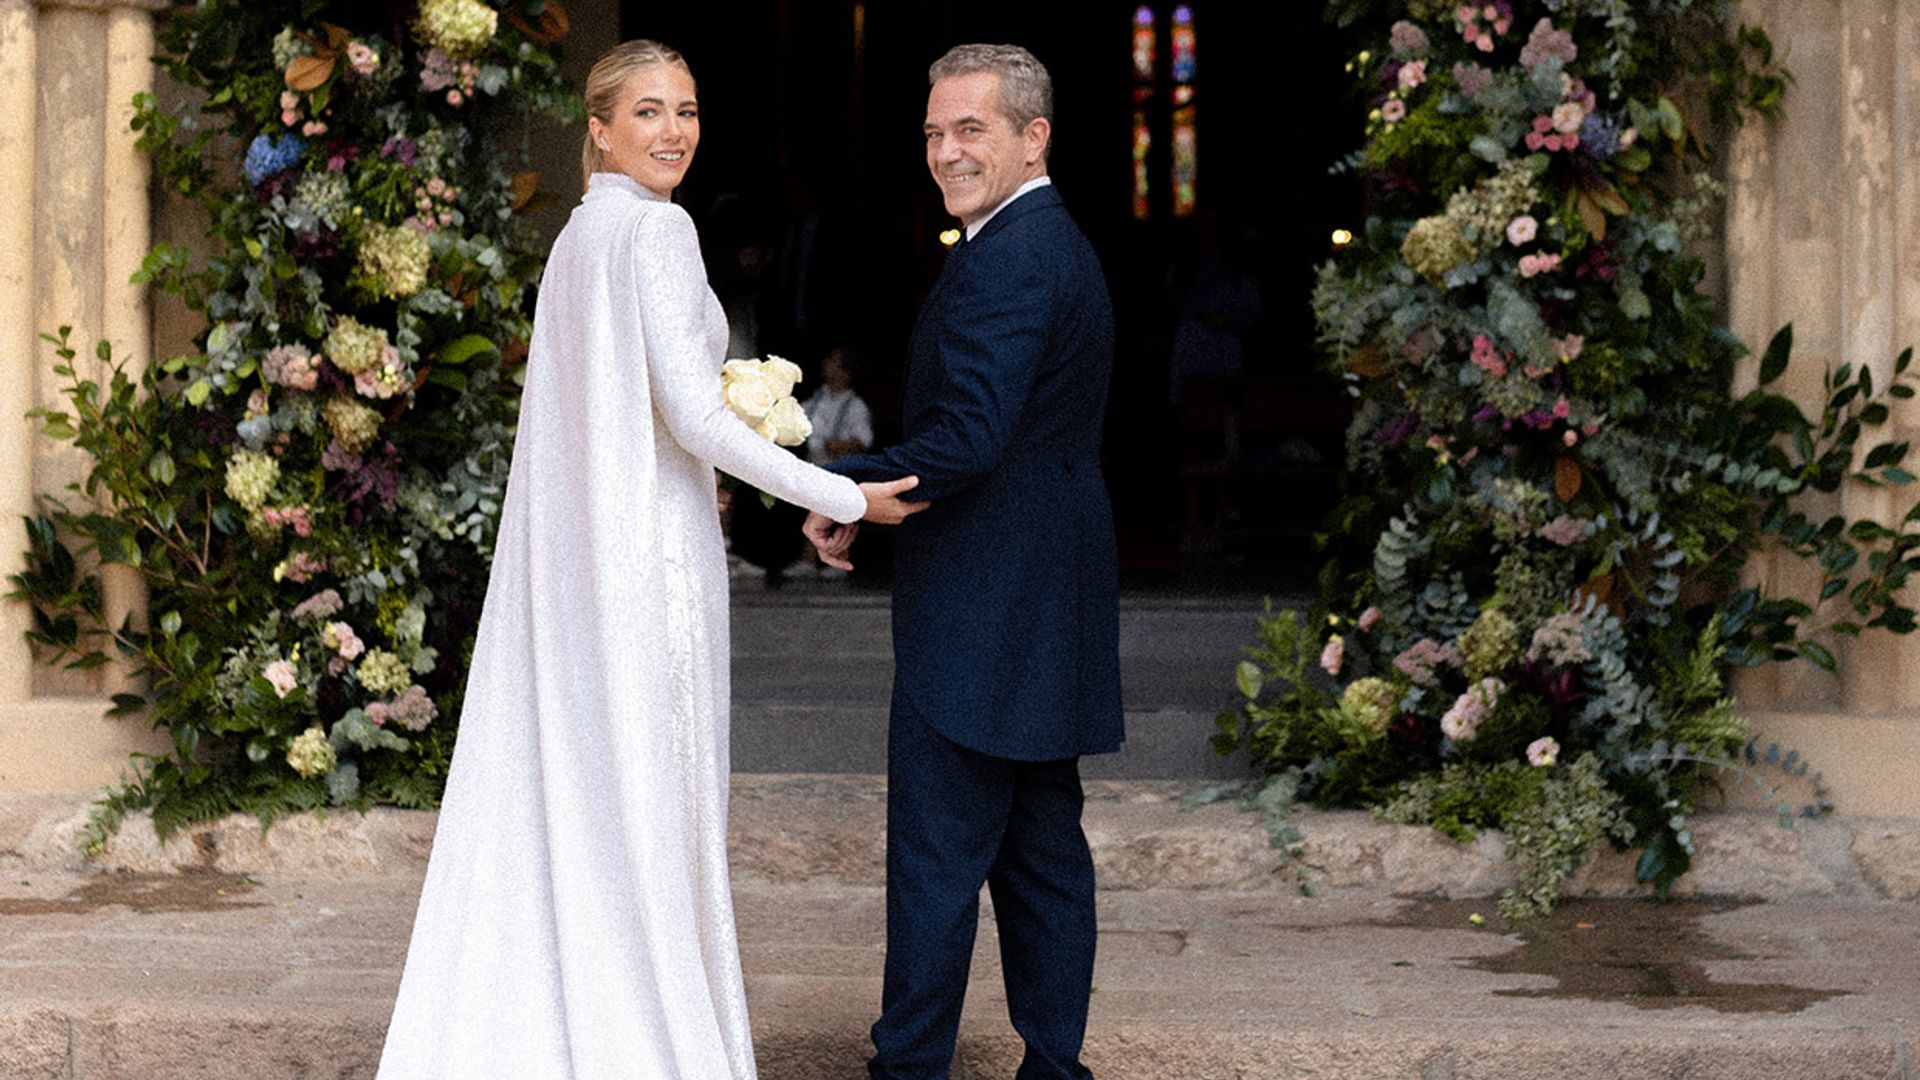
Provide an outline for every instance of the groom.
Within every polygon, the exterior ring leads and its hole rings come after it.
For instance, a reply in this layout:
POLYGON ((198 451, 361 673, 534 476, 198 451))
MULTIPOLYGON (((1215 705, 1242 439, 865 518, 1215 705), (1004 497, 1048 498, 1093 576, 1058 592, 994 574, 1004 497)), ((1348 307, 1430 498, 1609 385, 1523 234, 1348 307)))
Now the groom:
MULTIPOLYGON (((965 231, 922 309, 911 340, 903 405, 904 442, 887 450, 843 459, 830 468, 859 480, 919 476, 915 497, 933 504, 900 528, 894 574, 893 627, 896 663, 889 736, 887 942, 882 1016, 872 1029, 871 1077, 889 1080, 947 1077, 976 933, 979 888, 988 885, 998 923, 1010 1019, 1027 1046, 1017 1080, 1091 1077, 1079 1059, 1086 1023, 1096 940, 1094 869, 1081 823, 1080 755, 1116 751, 1123 739, 1117 652, 1117 583, 1111 513, 1097 455, 1114 351, 1111 307, 1099 261, 1046 177, 1053 93, 1046 69, 1016 46, 963 45, 933 64, 925 130, 927 167, 965 231)), ((855 531, 815 514, 805 528, 826 561, 843 566, 855 531)))

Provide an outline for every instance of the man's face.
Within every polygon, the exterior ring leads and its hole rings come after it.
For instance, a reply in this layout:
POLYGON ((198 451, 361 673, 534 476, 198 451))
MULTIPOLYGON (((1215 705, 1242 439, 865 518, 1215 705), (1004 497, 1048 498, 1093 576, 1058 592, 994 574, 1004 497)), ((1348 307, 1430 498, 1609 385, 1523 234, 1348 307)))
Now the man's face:
POLYGON ((991 71, 941 78, 931 88, 924 130, 928 168, 943 194, 946 210, 967 225, 975 224, 1011 196, 1025 181, 1044 173, 1043 153, 1050 127, 1045 119, 1036 119, 1020 130, 1000 109, 998 101, 999 75, 991 71))

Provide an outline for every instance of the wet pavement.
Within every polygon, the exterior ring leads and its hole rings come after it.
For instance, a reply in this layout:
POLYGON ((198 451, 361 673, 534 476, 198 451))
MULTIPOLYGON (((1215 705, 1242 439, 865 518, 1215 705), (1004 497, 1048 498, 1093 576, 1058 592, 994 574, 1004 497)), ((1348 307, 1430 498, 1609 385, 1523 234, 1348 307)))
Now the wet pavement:
MULTIPOLYGON (((1102 892, 1102 937, 1087 1058, 1102 1080, 1193 1080, 1301 1077, 1518 1078, 1642 1077, 1914 1080, 1914 1036, 1920 1029, 1920 905, 1866 900, 1748 904, 1627 900, 1571 901, 1550 918, 1508 926, 1493 915, 1493 901, 1405 900, 1355 894, 1313 899, 1274 890, 1148 889, 1102 892)), ((416 873, 356 877, 19 873, 0 884, 0 1076, 10 1080, 371 1078, 420 883, 416 873)), ((885 900, 875 886, 736 882, 743 956, 763 1078, 807 1080, 858 1076, 878 992, 885 900)), ((989 905, 976 958, 956 1080, 1011 1076, 1019 1047, 1007 1026, 989 905)))

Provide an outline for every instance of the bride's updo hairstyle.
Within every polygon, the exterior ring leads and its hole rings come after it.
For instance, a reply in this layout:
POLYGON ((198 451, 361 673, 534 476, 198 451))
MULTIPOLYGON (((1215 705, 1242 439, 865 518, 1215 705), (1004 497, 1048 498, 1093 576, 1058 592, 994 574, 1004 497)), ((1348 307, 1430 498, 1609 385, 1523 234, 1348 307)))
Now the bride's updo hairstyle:
MULTIPOLYGON (((589 115, 609 125, 619 104, 620 93, 630 77, 639 71, 660 64, 672 64, 692 74, 682 55, 675 50, 652 40, 638 39, 616 45, 597 60, 587 76, 583 99, 589 115)), ((583 183, 589 181, 593 173, 602 171, 602 154, 590 127, 583 139, 582 169, 583 183)))

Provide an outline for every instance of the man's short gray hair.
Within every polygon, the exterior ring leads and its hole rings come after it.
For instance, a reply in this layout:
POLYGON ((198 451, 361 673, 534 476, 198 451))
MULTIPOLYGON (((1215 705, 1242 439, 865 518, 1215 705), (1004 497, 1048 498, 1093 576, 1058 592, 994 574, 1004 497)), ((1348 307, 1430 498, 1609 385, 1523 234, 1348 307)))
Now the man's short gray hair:
POLYGON ((1052 121, 1053 102, 1051 78, 1043 64, 1026 49, 1016 45, 966 44, 954 47, 930 66, 929 85, 942 79, 989 71, 999 76, 998 100, 1002 111, 1021 132, 1037 117, 1052 121))

